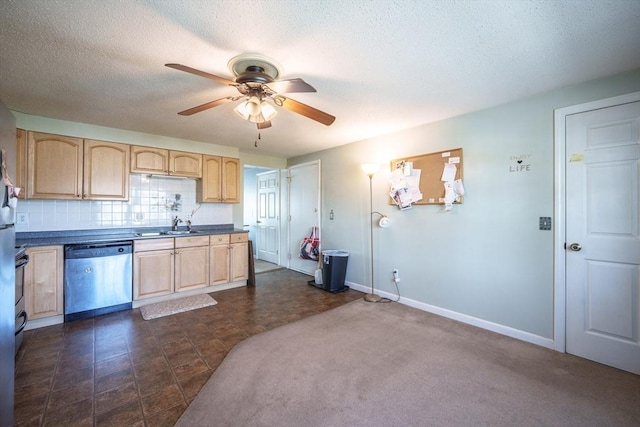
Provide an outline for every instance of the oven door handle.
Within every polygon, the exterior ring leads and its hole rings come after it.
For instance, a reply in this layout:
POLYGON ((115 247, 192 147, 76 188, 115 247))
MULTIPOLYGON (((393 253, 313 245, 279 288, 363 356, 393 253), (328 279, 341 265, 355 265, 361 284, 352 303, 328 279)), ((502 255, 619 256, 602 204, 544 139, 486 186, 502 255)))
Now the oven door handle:
POLYGON ((16 336, 23 331, 26 326, 28 319, 28 317, 26 311, 22 311, 18 317, 18 318, 22 317, 24 319, 23 322, 19 328, 15 333, 16 336))
POLYGON ((26 254, 16 260, 15 268, 18 269, 24 267, 29 261, 29 255, 26 255, 26 254))

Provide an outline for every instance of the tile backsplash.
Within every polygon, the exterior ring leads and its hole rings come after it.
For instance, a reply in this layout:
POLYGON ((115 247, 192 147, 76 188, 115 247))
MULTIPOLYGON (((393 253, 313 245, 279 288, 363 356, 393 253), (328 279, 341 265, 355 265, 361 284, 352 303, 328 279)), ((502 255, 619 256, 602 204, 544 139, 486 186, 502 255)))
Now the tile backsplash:
POLYGON ((232 205, 212 203, 197 204, 196 199, 195 180, 134 174, 130 176, 130 196, 128 201, 25 200, 20 200, 17 210, 16 232, 89 229, 104 228, 130 228, 160 226, 170 226, 172 218, 177 216, 184 221, 191 219, 193 225, 206 224, 232 224, 232 205))

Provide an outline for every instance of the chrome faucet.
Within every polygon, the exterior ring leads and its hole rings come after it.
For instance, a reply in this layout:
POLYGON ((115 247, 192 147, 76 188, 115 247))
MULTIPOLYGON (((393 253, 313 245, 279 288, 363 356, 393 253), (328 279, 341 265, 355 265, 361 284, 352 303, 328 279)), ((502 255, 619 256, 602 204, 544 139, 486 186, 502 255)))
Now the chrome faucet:
POLYGON ((172 221, 172 231, 178 231, 178 224, 184 222, 176 216, 172 221))
POLYGON ((191 232, 189 231, 191 231, 191 221, 189 218, 186 222, 187 231, 191 232))

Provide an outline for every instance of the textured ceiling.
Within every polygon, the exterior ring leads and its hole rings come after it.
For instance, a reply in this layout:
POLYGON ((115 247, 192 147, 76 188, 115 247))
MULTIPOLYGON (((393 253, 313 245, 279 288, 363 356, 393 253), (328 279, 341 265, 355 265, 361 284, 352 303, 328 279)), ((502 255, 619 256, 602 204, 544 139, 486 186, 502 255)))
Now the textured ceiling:
POLYGON ((0 5, 0 98, 12 110, 53 118, 239 147, 243 151, 286 157, 300 155, 493 106, 522 97, 640 67, 640 2, 636 0, 529 1, 325 0, 252 1, 72 0, 1 0, 0 5), (258 148, 253 147, 257 132, 254 125, 235 116, 233 102, 185 118, 176 112, 238 92, 234 88, 163 66, 167 63, 179 63, 232 79, 226 63, 240 53, 256 53, 273 58, 282 66, 282 79, 301 77, 317 89, 317 93, 290 94, 292 98, 338 117, 330 128, 281 108, 270 129, 263 130, 258 148))

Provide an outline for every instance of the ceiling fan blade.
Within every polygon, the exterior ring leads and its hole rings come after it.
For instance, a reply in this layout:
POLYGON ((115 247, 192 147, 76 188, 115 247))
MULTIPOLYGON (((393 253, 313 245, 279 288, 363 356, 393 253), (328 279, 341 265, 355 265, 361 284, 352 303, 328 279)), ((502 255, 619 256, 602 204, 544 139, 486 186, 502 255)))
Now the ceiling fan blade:
POLYGON ((300 114, 327 126, 331 125, 335 121, 335 117, 329 114, 302 103, 283 96, 278 96, 274 98, 274 102, 278 105, 283 107, 293 112, 300 114))
POLYGON ((269 121, 265 121, 261 123, 257 123, 257 129, 264 129, 268 128, 272 126, 272 123, 269 121))
POLYGON ((182 111, 178 113, 179 115, 188 116, 217 106, 223 104, 230 102, 237 98, 229 96, 224 98, 223 98, 206 103, 186 110, 182 111))
POLYGON ((295 79, 282 80, 276 81, 268 84, 267 86, 277 93, 291 93, 312 92, 316 92, 316 89, 310 85, 300 78, 293 78, 295 79))
POLYGON ((235 86, 236 84, 234 81, 212 74, 189 67, 181 64, 169 63, 170 64, 165 64, 165 66, 181 71, 187 72, 196 75, 210 79, 226 85, 231 85, 235 86))

